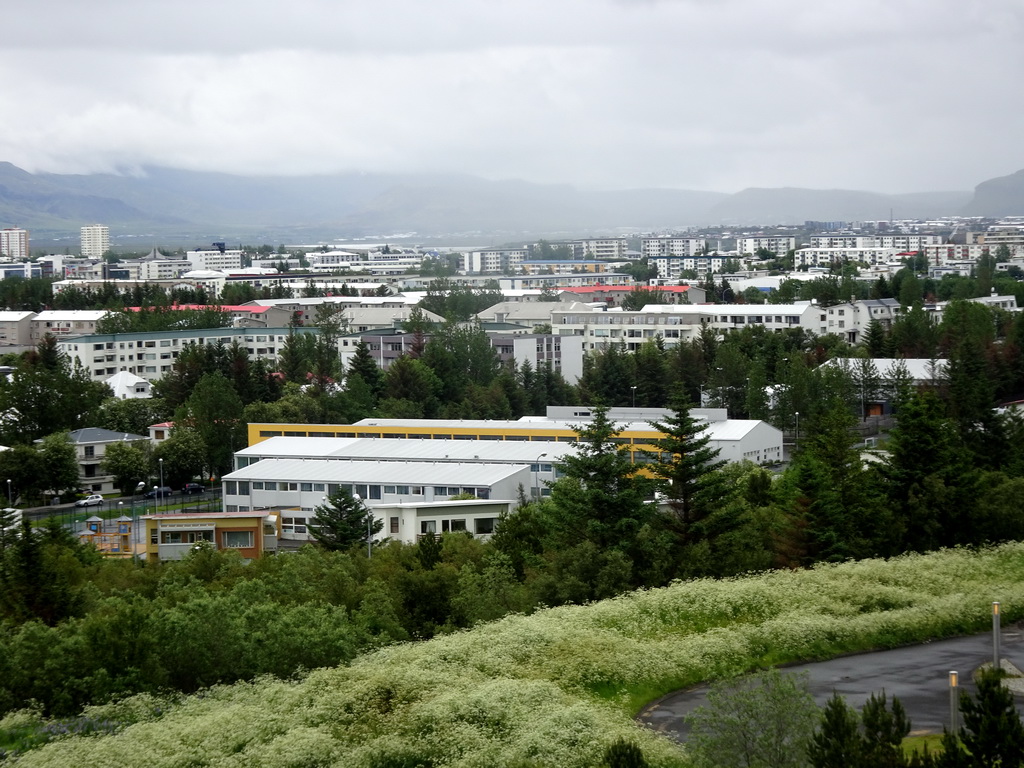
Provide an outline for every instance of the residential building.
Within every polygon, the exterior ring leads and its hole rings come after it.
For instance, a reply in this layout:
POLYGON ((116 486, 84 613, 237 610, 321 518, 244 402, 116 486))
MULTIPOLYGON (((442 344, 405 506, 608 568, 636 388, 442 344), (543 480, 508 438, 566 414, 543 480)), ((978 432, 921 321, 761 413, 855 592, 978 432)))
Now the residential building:
POLYGON ((32 344, 31 329, 30 323, 36 313, 27 311, 0 311, 0 348, 9 347, 27 346, 32 344))
POLYGON ((214 243, 212 249, 200 249, 187 251, 186 257, 191 263, 194 270, 212 270, 224 272, 243 268, 245 253, 239 249, 227 249, 224 243, 214 243))
POLYGON ((693 257, 708 250, 708 241, 703 238, 688 238, 659 237, 655 238, 645 238, 641 240, 641 256, 651 261, 658 258, 685 257, 693 257))
POLYGON ((81 487, 93 493, 109 493, 116 490, 113 476, 104 472, 102 462, 108 447, 115 443, 125 443, 148 442, 148 437, 129 433, 119 432, 98 428, 85 428, 70 432, 70 440, 74 445, 79 466, 79 480, 81 487))
POLYGON ((557 290, 571 287, 601 285, 625 285, 630 286, 634 284, 631 276, 626 274, 605 272, 585 272, 581 273, 543 274, 529 274, 521 276, 498 278, 500 290, 538 289, 557 290))
POLYGON ((605 238, 603 239, 584 239, 579 241, 579 247, 583 254, 584 259, 599 259, 622 260, 627 257, 628 243, 627 238, 605 238))
POLYGON ((794 255, 794 267, 827 267, 835 263, 862 263, 870 265, 890 263, 910 254, 906 253, 897 248, 853 247, 813 247, 797 249, 794 255))
POLYGON ((150 381, 135 375, 127 371, 120 371, 104 381, 111 390, 116 399, 148 399, 152 397, 150 381))
POLYGON ((276 552, 280 528, 279 515, 270 511, 247 511, 241 512, 197 513, 179 513, 146 515, 141 518, 145 525, 146 559, 151 563, 180 560, 193 551, 198 543, 209 542, 218 550, 233 550, 238 552, 244 560, 251 560, 276 552))
POLYGON ((520 263, 520 267, 526 275, 538 275, 542 274, 553 275, 569 275, 581 273, 605 273, 608 265, 604 262, 589 260, 529 260, 520 263))
POLYGON ((522 263, 530 258, 530 249, 524 246, 523 248, 515 248, 509 249, 497 248, 483 249, 462 254, 462 270, 467 273, 492 274, 506 274, 518 271, 522 263))
POLYGON ((29 233, 27 230, 18 228, 8 228, 4 229, 0 229, 0 256, 5 256, 12 260, 19 261, 27 260, 30 256, 29 241, 29 233))
POLYGON ((80 252, 82 257, 86 258, 99 259, 110 250, 110 242, 109 227, 97 224, 81 227, 80 241, 81 245, 80 252))
POLYGON ((810 238, 810 248, 815 249, 828 249, 832 248, 847 249, 874 249, 894 248, 900 251, 913 252, 921 250, 927 246, 942 244, 943 238, 938 235, 912 234, 884 234, 870 235, 836 234, 816 234, 810 238))
POLYGON ((319 333, 317 328, 214 328, 116 334, 93 334, 61 339, 57 345, 73 364, 80 363, 95 381, 102 381, 120 371, 127 371, 150 381, 159 380, 170 371, 183 348, 193 344, 219 344, 230 345, 236 342, 246 350, 251 360, 258 358, 275 364, 288 336, 293 333, 319 333))
POLYGON ((585 307, 567 311, 556 310, 552 314, 552 328, 555 333, 585 337, 587 350, 602 349, 612 344, 624 344, 627 350, 636 350, 646 341, 660 337, 668 347, 698 338, 703 327, 707 326, 720 333, 750 325, 762 325, 769 330, 800 328, 815 334, 827 333, 827 316, 818 305, 807 302, 789 305, 747 304, 714 305, 653 304, 636 311, 585 307))
POLYGON ((99 321, 108 314, 108 310, 48 310, 39 313, 29 320, 30 343, 37 344, 47 334, 53 335, 59 339, 74 336, 86 335, 94 332, 99 321))
MULTIPOLYGON (((601 302, 611 307, 621 304, 622 300, 633 292, 639 286, 586 286, 584 287, 571 287, 563 289, 563 295, 570 295, 580 300, 588 303, 601 302)), ((660 303, 673 304, 699 304, 706 301, 706 290, 695 285, 662 285, 640 286, 656 294, 660 303)))
POLYGON ((773 253, 777 256, 785 256, 789 251, 796 249, 796 238, 791 236, 754 236, 737 238, 736 245, 736 251, 741 254, 747 254, 756 255, 757 251, 762 249, 773 253))
POLYGON ((726 263, 732 257, 717 252, 709 253, 702 252, 691 256, 661 256, 648 259, 648 263, 656 268, 660 279, 671 281, 677 281, 688 275, 695 275, 699 278, 703 278, 708 275, 722 272, 726 263))

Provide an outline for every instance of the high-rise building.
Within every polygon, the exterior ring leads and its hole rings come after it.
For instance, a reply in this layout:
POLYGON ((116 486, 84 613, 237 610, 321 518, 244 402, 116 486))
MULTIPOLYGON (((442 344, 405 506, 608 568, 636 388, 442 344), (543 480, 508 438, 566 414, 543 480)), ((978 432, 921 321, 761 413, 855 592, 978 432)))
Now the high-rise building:
POLYGON ((102 225, 90 225, 81 228, 81 256, 88 258, 101 258, 110 248, 109 227, 102 225))
POLYGON ((27 230, 15 228, 9 228, 0 230, 0 255, 8 257, 15 260, 23 260, 29 258, 29 234, 27 230))

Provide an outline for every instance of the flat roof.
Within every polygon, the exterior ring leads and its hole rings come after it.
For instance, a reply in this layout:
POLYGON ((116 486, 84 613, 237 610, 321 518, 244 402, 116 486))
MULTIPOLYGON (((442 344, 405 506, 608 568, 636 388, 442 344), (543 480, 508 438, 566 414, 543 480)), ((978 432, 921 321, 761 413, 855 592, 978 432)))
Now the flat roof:
POLYGON ((269 438, 235 453, 241 456, 314 457, 327 459, 441 461, 457 462, 478 460, 528 464, 536 463, 543 452, 549 461, 556 461, 576 450, 576 443, 484 440, 432 440, 410 439, 291 437, 280 436, 269 438))
POLYGON ((529 469, 528 464, 504 464, 410 461, 400 463, 381 461, 355 461, 324 459, 267 459, 222 476, 222 480, 273 480, 375 484, 451 485, 491 485, 529 469))

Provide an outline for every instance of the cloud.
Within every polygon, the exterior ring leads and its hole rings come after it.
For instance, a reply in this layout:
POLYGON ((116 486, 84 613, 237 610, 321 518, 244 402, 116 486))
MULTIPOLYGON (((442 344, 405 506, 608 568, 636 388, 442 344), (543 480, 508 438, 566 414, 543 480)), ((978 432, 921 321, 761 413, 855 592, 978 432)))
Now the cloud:
POLYGON ((0 95, 9 108, 0 117, 0 158, 33 170, 89 172, 152 165, 233 172, 296 174, 350 170, 455 172, 602 187, 670 186, 731 191, 748 186, 853 187, 883 191, 963 188, 1024 166, 1024 150, 1017 139, 1024 127, 1016 77, 1024 68, 1024 7, 1016 0, 966 6, 947 0, 824 0, 819 3, 691 0, 518 2, 388 0, 158 3, 101 1, 21 3, 6 13, 7 28, 20 30, 0 52, 0 95))

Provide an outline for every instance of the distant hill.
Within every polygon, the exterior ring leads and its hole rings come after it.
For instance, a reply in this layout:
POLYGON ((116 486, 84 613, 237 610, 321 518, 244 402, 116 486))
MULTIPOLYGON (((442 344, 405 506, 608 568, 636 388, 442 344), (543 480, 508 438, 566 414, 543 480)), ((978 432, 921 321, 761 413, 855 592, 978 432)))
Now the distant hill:
POLYGON ((964 210, 964 215, 995 217, 1015 215, 1024 217, 1024 169, 1013 174, 984 181, 976 187, 974 197, 964 210))
POLYGON ((732 195, 709 210, 708 215, 711 221, 735 224, 761 224, 766 223, 795 224, 810 220, 826 221, 833 220, 883 220, 891 218, 929 218, 942 215, 951 215, 960 210, 970 199, 970 192, 945 192, 892 195, 861 191, 837 190, 813 190, 798 188, 765 189, 751 188, 732 195))
POLYGON ((1024 171, 980 184, 973 196, 968 192, 937 192, 891 195, 864 191, 750 188, 734 194, 672 189, 585 191, 566 185, 537 184, 523 181, 491 181, 463 175, 351 173, 300 177, 240 176, 148 167, 139 175, 94 174, 90 175, 30 174, 8 163, 0 163, 0 226, 23 226, 33 231, 33 240, 77 236, 79 227, 91 223, 107 223, 114 237, 146 234, 158 241, 195 239, 196 244, 218 239, 248 242, 311 242, 362 236, 383 236, 415 231, 420 237, 445 236, 513 242, 521 238, 595 235, 622 230, 664 230, 704 224, 791 224, 811 220, 860 220, 933 217, 968 211, 977 216, 1024 212, 1024 171))

